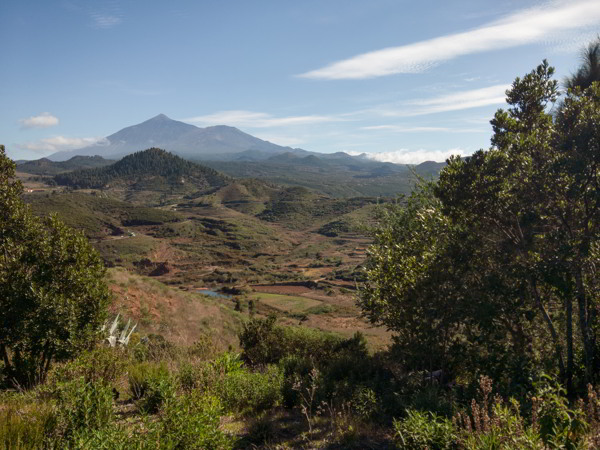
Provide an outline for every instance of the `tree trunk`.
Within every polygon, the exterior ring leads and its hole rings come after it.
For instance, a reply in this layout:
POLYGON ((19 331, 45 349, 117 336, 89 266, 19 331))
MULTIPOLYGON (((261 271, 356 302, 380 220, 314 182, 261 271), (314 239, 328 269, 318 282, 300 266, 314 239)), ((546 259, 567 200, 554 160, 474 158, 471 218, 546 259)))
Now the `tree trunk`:
POLYGON ((567 392, 569 396, 573 396, 573 374, 574 366, 573 343, 573 324, 572 320, 573 312, 572 298, 568 294, 564 298, 566 314, 566 328, 567 350, 566 384, 567 388, 567 392))
POLYGON ((545 308, 541 300, 537 287, 537 281, 535 277, 531 277, 530 281, 533 294, 537 305, 541 312, 550 332, 554 344, 559 366, 560 376, 563 381, 565 380, 565 369, 562 348, 559 338, 558 334, 555 328, 551 318, 545 308))
POLYGON ((582 275, 580 270, 576 268, 574 271, 574 275, 576 283, 576 296, 578 304, 579 316, 579 322, 584 352, 585 376, 585 385, 591 381, 592 373, 592 366, 594 359, 594 349, 591 344, 589 333, 588 314, 588 307, 582 275))

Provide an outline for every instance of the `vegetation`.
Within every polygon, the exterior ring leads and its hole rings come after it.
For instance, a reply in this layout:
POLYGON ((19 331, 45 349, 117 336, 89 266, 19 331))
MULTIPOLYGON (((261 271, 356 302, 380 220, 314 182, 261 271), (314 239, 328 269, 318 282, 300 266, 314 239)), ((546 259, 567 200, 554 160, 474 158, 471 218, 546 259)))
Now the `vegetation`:
POLYGON ((211 187, 224 185, 227 179, 214 170, 185 160, 161 149, 152 148, 125 157, 121 160, 109 166, 93 169, 86 169, 57 175, 54 179, 56 184, 80 188, 90 188, 99 189, 115 183, 123 185, 133 185, 135 189, 150 188, 157 190, 171 189, 186 190, 204 190, 211 187))
POLYGON ((37 219, 20 199, 22 188, 19 182, 14 180, 14 164, 5 156, 4 148, 0 146, 0 202, 2 209, 0 220, 0 288, 1 308, 0 350, 4 364, 3 373, 10 380, 24 386, 29 386, 45 379, 52 362, 70 358, 86 348, 93 342, 104 319, 109 300, 109 294, 104 279, 104 267, 98 254, 81 233, 70 229, 54 216, 44 221, 37 219))
MULTIPOLYGON (((69 200, 75 209, 95 208, 84 220, 98 227, 94 244, 115 267, 105 272, 98 254, 81 234, 72 231, 55 217, 37 218, 21 198, 23 188, 14 178, 14 166, 0 150, 0 300, 1 379, 4 389, 0 394, 0 443, 7 448, 227 449, 240 448, 587 449, 600 448, 600 349, 598 344, 600 172, 600 80, 594 80, 594 46, 589 47, 583 68, 570 79, 570 90, 560 101, 552 68, 545 62, 515 82, 507 92, 509 107, 494 114, 492 147, 465 159, 451 158, 436 181, 422 181, 406 199, 377 206, 374 198, 333 199, 302 187, 284 188, 246 179, 207 191, 151 191, 165 185, 138 174, 171 156, 157 149, 133 155, 113 187, 95 195, 80 192, 26 197, 44 216, 43 198, 69 216, 69 200), (373 345, 374 331, 359 320, 348 298, 353 288, 365 318, 390 330, 392 346, 373 345), (139 185, 153 198, 151 208, 130 207, 108 195, 139 185), (371 246, 361 233, 360 222, 376 209, 371 246), (119 346, 107 343, 106 325, 112 323, 109 336, 126 335, 119 346), (217 288, 231 297, 203 295, 197 287, 217 288), (132 321, 105 320, 107 306, 112 314, 132 321)), ((173 170, 197 170, 176 161, 173 170)))

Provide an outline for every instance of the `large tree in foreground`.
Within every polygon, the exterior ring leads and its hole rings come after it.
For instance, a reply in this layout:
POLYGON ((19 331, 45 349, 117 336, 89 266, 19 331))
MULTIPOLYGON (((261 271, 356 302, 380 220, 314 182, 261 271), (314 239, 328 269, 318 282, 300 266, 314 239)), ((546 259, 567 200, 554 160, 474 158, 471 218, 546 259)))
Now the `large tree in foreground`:
POLYGON ((104 280, 105 270, 101 259, 83 235, 67 227, 54 216, 44 220, 35 217, 21 199, 22 187, 19 181, 14 178, 15 164, 5 155, 4 147, 0 145, 0 356, 4 365, 3 371, 10 381, 30 385, 44 379, 52 362, 67 359, 94 343, 101 325, 104 321, 110 294, 104 280))
POLYGON ((372 320, 386 325, 395 332, 403 349, 415 349, 412 359, 423 368, 428 368, 427 359, 434 357, 438 366, 451 365, 462 360, 470 361, 469 373, 480 371, 497 374, 524 374, 528 364, 555 370, 571 389, 574 378, 582 384, 600 374, 597 346, 599 293, 598 289, 600 202, 600 83, 592 83, 586 90, 572 89, 556 114, 552 115, 549 108, 557 99, 557 83, 552 79, 553 69, 545 62, 522 78, 517 78, 507 93, 508 110, 499 110, 492 121, 494 132, 491 149, 477 152, 467 159, 451 158, 427 202, 420 201, 425 191, 414 193, 405 209, 387 216, 376 234, 367 265, 367 282, 360 294, 359 304, 372 320), (442 351, 454 345, 460 353, 442 351))

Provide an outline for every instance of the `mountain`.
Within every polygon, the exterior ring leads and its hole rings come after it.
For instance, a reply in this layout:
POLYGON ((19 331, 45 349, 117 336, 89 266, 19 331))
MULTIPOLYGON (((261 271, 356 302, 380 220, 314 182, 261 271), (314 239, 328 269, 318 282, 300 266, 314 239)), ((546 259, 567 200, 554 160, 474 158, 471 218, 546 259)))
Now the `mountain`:
POLYGON ((136 191, 148 191, 177 193, 182 194, 206 191, 211 188, 225 186, 230 179, 213 169, 191 162, 158 148, 151 148, 125 157, 112 165, 100 168, 80 170, 58 175, 54 177, 55 184, 79 188, 86 188, 99 189, 108 187, 136 191))
POLYGON ((97 155, 95 156, 75 156, 66 161, 52 161, 47 158, 43 158, 31 161, 22 161, 18 163, 18 171, 30 174, 39 175, 54 175, 65 172, 76 170, 101 167, 114 163, 115 161, 102 158, 103 157, 97 155))
POLYGON ((223 155, 240 153, 248 151, 263 153, 269 156, 279 153, 295 151, 288 147, 283 147, 257 138, 243 132, 236 128, 222 125, 202 128, 171 119, 162 113, 144 122, 125 128, 107 137, 103 142, 75 150, 58 152, 48 156, 52 161, 63 161, 75 155, 99 155, 105 158, 116 159, 140 150, 152 147, 163 148, 187 159, 222 159, 223 155))

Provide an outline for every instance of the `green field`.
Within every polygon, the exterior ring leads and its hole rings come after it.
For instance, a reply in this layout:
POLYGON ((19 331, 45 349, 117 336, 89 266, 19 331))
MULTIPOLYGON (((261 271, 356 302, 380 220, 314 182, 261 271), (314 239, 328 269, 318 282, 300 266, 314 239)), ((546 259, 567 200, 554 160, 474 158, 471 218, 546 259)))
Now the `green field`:
POLYGON ((265 293, 254 293, 251 298, 258 299, 262 303, 277 310, 290 313, 303 313, 312 308, 313 308, 323 305, 321 301, 304 297, 265 293))

